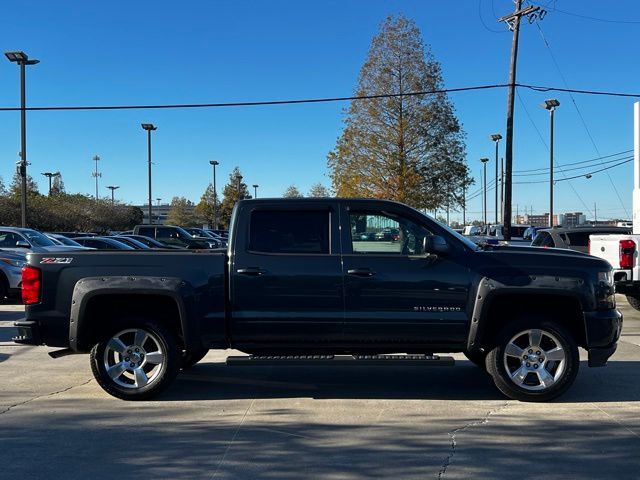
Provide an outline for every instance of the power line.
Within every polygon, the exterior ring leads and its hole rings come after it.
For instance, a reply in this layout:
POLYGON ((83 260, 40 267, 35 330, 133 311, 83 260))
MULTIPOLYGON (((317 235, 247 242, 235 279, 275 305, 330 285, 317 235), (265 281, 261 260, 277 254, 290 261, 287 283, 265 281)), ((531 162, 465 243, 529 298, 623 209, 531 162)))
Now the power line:
MULTIPOLYGON (((485 22, 482 15, 482 0, 478 0, 478 14, 480 21, 485 29, 490 32, 493 33, 508 33, 508 30, 498 30, 490 28, 485 22)), ((493 10, 493 0, 492 1, 492 12, 493 10)), ((493 12, 494 16, 495 18, 495 12, 493 12)))
POLYGON ((551 11, 571 16, 589 20, 607 23, 624 24, 640 24, 640 21, 619 20, 615 19, 607 19, 580 14, 559 9, 552 7, 551 11))
MULTIPOLYGON (((207 103, 126 105, 100 105, 78 106, 36 106, 26 107, 26 111, 74 111, 91 110, 176 109, 201 108, 220 108, 287 105, 324 103, 350 101, 371 100, 378 99, 442 94, 496 89, 509 87, 509 84, 490 84, 484 85, 401 93, 337 97, 280 100, 270 101, 228 102, 207 103)), ((553 86, 546 86, 516 83, 516 87, 542 92, 562 92, 579 94, 635 98, 640 98, 640 93, 617 92, 607 91, 572 89, 553 86)), ((0 107, 0 111, 20 111, 21 107, 0 107)))
MULTIPOLYGON (((548 167, 546 170, 539 173, 515 173, 512 175, 523 177, 537 176, 548 175, 549 173, 548 167)), ((571 171, 582 170, 595 167, 598 165, 583 165, 581 166, 574 167, 568 168, 563 169, 564 172, 571 171)), ((603 165, 607 165, 613 163, 618 162, 622 160, 632 159, 633 155, 627 156, 619 158, 611 159, 601 163, 603 165)), ((560 166, 555 165, 556 168, 560 166)))
MULTIPOLYGON (((538 23, 536 23, 537 28, 555 66, 566 88, 568 88, 568 83, 562 72, 548 41, 547 40, 542 29, 538 23)), ((588 136, 598 156, 601 156, 600 152, 581 112, 577 104, 573 95, 569 91, 569 96, 588 136)), ((629 216, 619 191, 609 173, 607 171, 607 176, 612 187, 621 205, 627 214, 629 216)))
MULTIPOLYGON (((614 168, 616 167, 633 161, 633 157, 632 157, 610 166, 606 167, 596 170, 577 175, 556 180, 554 183, 557 183, 583 177, 585 177, 614 168)), ((540 181, 531 181, 513 182, 519 184, 533 184, 548 183, 548 180, 544 180, 540 181)), ((626 212, 625 208, 622 209, 626 212)))
MULTIPOLYGON (((609 158, 633 152, 633 149, 631 149, 607 155, 600 157, 596 157, 592 159, 577 162, 573 162, 565 164, 560 165, 556 165, 557 167, 561 167, 577 165, 581 164, 590 163, 603 159, 609 158)), ((547 167, 541 167, 543 168, 530 169, 526 169, 514 171, 514 176, 516 173, 527 172, 531 172, 544 170, 547 171, 550 169, 547 167)))

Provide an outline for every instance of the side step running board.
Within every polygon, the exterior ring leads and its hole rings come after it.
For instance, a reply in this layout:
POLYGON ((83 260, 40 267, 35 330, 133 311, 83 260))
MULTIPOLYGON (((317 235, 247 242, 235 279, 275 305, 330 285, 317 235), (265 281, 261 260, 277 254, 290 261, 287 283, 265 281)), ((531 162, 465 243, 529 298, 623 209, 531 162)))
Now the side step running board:
POLYGON ((301 366, 318 365, 336 365, 359 366, 377 365, 430 366, 453 366, 455 362, 451 356, 423 355, 329 355, 251 355, 249 356, 229 356, 226 361, 227 365, 235 366, 250 365, 270 366, 275 365, 301 366))

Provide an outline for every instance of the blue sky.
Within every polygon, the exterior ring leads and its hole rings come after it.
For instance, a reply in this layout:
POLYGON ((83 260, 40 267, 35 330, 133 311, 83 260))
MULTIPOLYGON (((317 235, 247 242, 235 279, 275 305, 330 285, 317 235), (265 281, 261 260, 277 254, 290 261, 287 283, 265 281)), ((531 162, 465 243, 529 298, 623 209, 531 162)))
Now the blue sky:
MULTIPOLYGON (((315 2, 287 1, 140 1, 86 2, 6 1, 4 10, 13 12, 0 31, 0 45, 3 51, 22 50, 42 62, 28 69, 28 104, 33 106, 253 101, 351 95, 371 41, 385 15, 401 13, 415 20, 442 66, 446 87, 507 83, 511 35, 495 18, 514 9, 511 0, 417 1, 352 0, 315 2)), ((168 201, 177 194, 197 201, 211 179, 210 159, 219 160, 218 185, 221 189, 233 167, 239 166, 248 184, 259 183, 259 196, 280 196, 291 182, 305 193, 314 182, 330 185, 325 159, 341 132, 344 103, 335 104, 179 110, 64 112, 33 112, 28 114, 28 155, 31 173, 45 190, 45 179, 39 172, 61 170, 68 191, 94 194, 92 156, 101 155, 101 195, 108 196, 106 185, 119 184, 118 198, 137 204, 146 200, 146 137, 139 123, 155 122, 153 196, 168 201)), ((537 25, 523 24, 520 41, 518 82, 565 87, 561 73, 570 88, 640 92, 636 46, 640 25, 594 21, 553 10, 606 19, 640 22, 640 9, 636 1, 622 0, 616 2, 545 0, 549 13, 539 25, 562 71, 557 71, 537 25)), ((573 96, 594 141, 589 138, 570 96, 521 90, 516 102, 514 170, 547 167, 549 154, 535 127, 547 141, 549 115, 537 105, 553 95, 562 103, 556 114, 556 157, 560 165, 632 149, 632 98, 573 96)), ((623 206, 631 213, 632 163, 602 173, 556 185, 556 211, 585 211, 590 218, 596 201, 599 217, 626 217, 623 206), (616 184, 622 204, 611 185, 616 184)), ((480 156, 493 159, 494 149, 487 135, 505 130, 506 90, 452 94, 451 98, 467 135, 468 162, 475 177, 480 176, 480 156)), ((19 151, 19 112, 0 112, 0 176, 9 183, 19 151)), ((548 210, 548 188, 546 184, 514 185, 514 211, 532 207, 538 214, 548 210)), ((18 106, 18 68, 5 60, 0 63, 0 106, 18 106)), ((472 217, 480 217, 480 197, 469 204, 472 217)))

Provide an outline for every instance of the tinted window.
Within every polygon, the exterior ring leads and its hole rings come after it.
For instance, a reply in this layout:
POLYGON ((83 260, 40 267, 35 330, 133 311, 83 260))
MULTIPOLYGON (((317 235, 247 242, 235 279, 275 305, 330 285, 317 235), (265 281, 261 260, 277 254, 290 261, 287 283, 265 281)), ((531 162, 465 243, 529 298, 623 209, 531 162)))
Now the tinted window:
POLYGON ((31 243, 40 246, 44 247, 48 246, 52 246, 55 244, 51 240, 43 234, 37 231, 33 230, 24 230, 23 233, 28 239, 31 243))
POLYGON ((138 232, 141 235, 153 237, 155 237, 155 227, 139 227, 138 232))
POLYGON ((273 211, 269 210, 261 211, 257 210, 251 213, 249 250, 260 252, 275 253, 320 254, 329 254, 329 211, 273 211))
POLYGON ((0 248, 16 248, 17 242, 25 240, 21 236, 15 233, 11 232, 2 231, 0 234, 0 248))

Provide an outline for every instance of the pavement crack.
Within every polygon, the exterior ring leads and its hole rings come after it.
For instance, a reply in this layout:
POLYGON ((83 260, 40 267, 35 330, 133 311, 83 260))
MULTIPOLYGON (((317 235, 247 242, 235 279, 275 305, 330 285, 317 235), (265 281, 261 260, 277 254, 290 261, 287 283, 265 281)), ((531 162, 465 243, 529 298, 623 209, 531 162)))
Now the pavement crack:
POLYGON ((443 479, 452 460, 456 453, 457 447, 457 434, 470 428, 483 425, 488 423, 490 417, 504 410, 512 403, 507 402, 506 403, 494 409, 489 411, 479 420, 473 421, 466 424, 447 433, 450 439, 450 449, 449 453, 445 458, 438 474, 438 480, 443 479))
POLYGON ((223 456, 218 464, 216 469, 213 475, 212 479, 216 478, 218 474, 221 467, 225 461, 228 453, 236 438, 246 419, 247 415, 253 406, 255 402, 255 397, 249 405, 246 410, 240 422, 237 426, 231 439, 224 452, 223 456))
POLYGON ((0 415, 4 414, 8 412, 16 407, 24 405, 41 398, 49 397, 64 393, 74 388, 86 385, 94 379, 92 378, 88 380, 79 384, 68 387, 57 391, 35 396, 24 401, 13 404, 5 408, 4 410, 0 411, 0 415))

